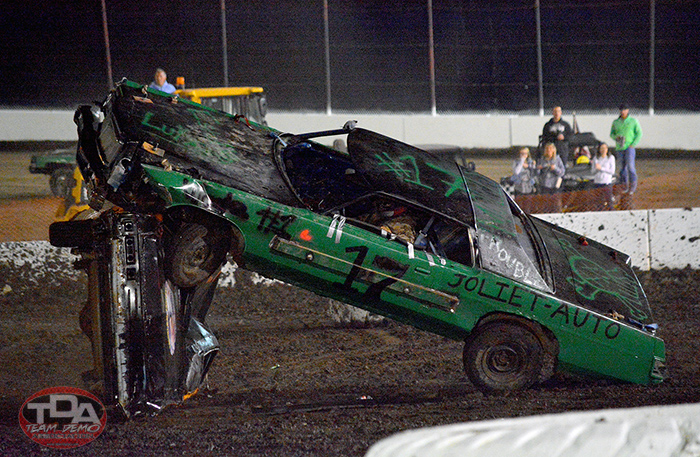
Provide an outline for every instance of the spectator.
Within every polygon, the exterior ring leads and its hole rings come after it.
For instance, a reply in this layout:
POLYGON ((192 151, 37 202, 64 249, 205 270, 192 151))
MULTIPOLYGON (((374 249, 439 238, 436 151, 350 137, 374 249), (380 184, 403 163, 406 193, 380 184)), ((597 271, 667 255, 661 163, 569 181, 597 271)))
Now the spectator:
POLYGON ((607 144, 603 143, 599 147, 598 156, 593 159, 592 165, 595 172, 594 179, 594 185, 595 189, 601 189, 596 193, 601 192, 603 196, 604 209, 613 210, 613 201, 612 178, 615 172, 615 157, 609 153, 607 144))
POLYGON ((546 143, 544 148, 543 155, 537 163, 538 174, 541 193, 550 194, 557 193, 561 184, 562 179, 565 173, 565 169, 561 158, 557 156, 556 147, 553 143, 546 143))
POLYGON ((616 141, 616 150, 619 154, 621 158, 620 178, 621 182, 626 184, 626 193, 632 194, 636 191, 637 185, 637 177, 635 163, 636 152, 635 148, 642 136, 642 132, 641 127, 637 119, 629 116, 629 106, 625 104, 619 105, 620 116, 613 121, 610 136, 616 141))
POLYGON ((535 163, 531 157, 529 148, 524 147, 519 150, 519 156, 513 163, 513 173, 511 180, 514 186, 515 195, 522 194, 529 194, 534 192, 535 179, 536 173, 536 167, 535 163))
POLYGON ((544 126, 542 136, 542 143, 552 143, 555 145, 558 156, 560 157, 563 164, 566 168, 569 157, 569 140, 573 132, 571 125, 562 119, 562 108, 558 106, 553 108, 553 116, 544 126))
POLYGON ((165 71, 161 68, 157 68, 154 75, 154 80, 149 86, 149 88, 154 89, 171 94, 175 92, 176 88, 171 84, 167 82, 167 75, 165 71))
POLYGON ((582 164, 586 164, 590 163, 591 155, 590 151, 588 146, 582 146, 575 149, 574 156, 574 164, 577 165, 582 164))

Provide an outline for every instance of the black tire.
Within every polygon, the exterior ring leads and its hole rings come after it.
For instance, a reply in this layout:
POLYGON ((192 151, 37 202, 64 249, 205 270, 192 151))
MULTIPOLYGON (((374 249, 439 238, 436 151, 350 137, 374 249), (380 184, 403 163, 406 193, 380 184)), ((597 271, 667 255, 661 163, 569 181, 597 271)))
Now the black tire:
POLYGON ((73 188, 75 185, 75 180, 73 179, 74 169, 67 167, 60 167, 52 172, 49 181, 50 188, 53 195, 57 197, 64 198, 69 197, 73 188))
POLYGON ((467 340, 464 348, 463 359, 465 370, 471 382, 481 391, 485 393, 490 393, 520 390, 531 386, 540 380, 540 376, 543 370, 545 361, 545 350, 536 335, 526 327, 513 322, 495 321, 477 328, 467 340))
POLYGON ((173 238, 169 248, 166 263, 169 276, 176 285, 185 288, 193 287, 205 280, 215 272, 225 262, 228 249, 230 243, 225 230, 221 227, 206 226, 194 223, 185 223, 179 229, 173 238))

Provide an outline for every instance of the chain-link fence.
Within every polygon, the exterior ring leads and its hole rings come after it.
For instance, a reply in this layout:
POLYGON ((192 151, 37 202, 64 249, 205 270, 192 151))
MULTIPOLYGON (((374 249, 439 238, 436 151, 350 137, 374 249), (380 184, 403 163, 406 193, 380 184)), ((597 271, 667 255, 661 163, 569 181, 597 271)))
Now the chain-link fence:
POLYGON ((663 112, 700 110, 700 58, 700 0, 494 0, 487 2, 456 0, 295 0, 239 2, 228 0, 174 1, 156 11, 135 7, 133 2, 105 0, 105 23, 99 1, 25 2, 3 1, 3 17, 12 19, 0 29, 0 50, 5 58, 0 106, 73 106, 104 98, 109 74, 148 84, 156 67, 165 67, 172 81, 182 75, 191 88, 227 84, 264 86, 273 110, 407 112, 509 112, 534 113, 558 105, 576 113, 613 109, 623 100, 637 110, 663 112))
POLYGON ((629 210, 634 209, 634 195, 626 192, 626 185, 614 185, 609 193, 604 187, 581 190, 564 191, 552 194, 539 194, 515 195, 515 200, 524 212, 533 214, 600 211, 621 210, 629 210))

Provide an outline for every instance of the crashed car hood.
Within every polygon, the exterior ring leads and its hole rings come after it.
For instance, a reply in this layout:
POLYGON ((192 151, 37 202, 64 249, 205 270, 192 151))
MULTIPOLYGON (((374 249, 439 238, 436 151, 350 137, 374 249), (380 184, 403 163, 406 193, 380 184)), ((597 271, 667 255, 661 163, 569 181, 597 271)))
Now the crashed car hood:
MULTIPOLYGON (((116 139, 123 143, 147 143, 153 147, 164 151, 165 157, 175 168, 197 178, 202 178, 257 195, 262 195, 290 204, 296 201, 281 177, 272 157, 271 148, 275 133, 270 129, 191 102, 149 91, 144 91, 142 87, 129 81, 124 81, 116 88, 113 96, 105 104, 106 115, 114 117, 116 139)), ((105 147, 106 162, 112 162, 116 158, 109 156, 109 147, 105 147)))
POLYGON ((570 295, 572 300, 587 308, 609 315, 614 313, 645 325, 653 323, 652 313, 646 296, 629 262, 629 256, 608 246, 586 238, 550 223, 535 218, 531 218, 542 235, 547 246, 557 283, 557 295, 570 295))

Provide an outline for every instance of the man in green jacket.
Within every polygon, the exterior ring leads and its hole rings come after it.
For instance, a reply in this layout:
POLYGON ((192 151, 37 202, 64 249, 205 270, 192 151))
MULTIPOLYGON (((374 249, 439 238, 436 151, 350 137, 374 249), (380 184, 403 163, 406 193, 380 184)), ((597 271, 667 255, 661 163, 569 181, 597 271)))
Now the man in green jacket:
POLYGON ((626 193, 633 194, 637 187, 637 177, 635 163, 636 152, 635 148, 642 136, 642 132, 641 127, 637 119, 629 116, 629 107, 625 104, 619 105, 620 114, 619 118, 615 119, 612 124, 610 136, 616 141, 616 150, 621 159, 621 167, 620 174, 621 182, 626 184, 627 188, 626 193))

